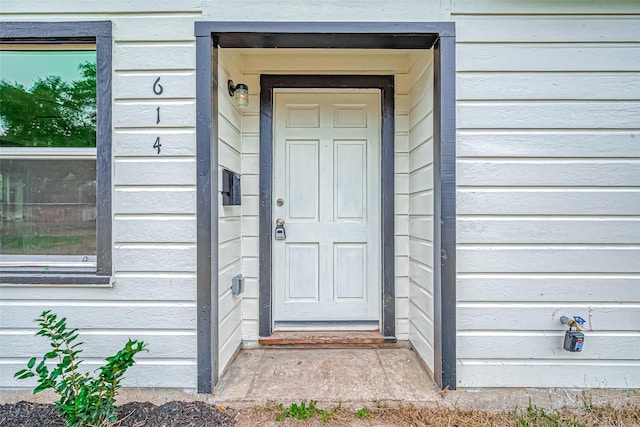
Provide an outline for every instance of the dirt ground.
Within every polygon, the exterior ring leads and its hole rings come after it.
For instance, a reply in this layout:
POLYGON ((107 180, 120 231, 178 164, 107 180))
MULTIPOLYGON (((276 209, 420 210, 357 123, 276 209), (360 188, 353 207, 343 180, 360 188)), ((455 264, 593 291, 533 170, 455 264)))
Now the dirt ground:
MULTIPOLYGON (((122 405, 119 420, 113 427, 206 427, 226 426, 247 427, 384 427, 439 427, 443 426, 472 427, 488 426, 559 427, 602 427, 606 426, 627 427, 640 426, 640 406, 628 403, 616 408, 609 405, 589 407, 580 409, 544 410, 533 405, 520 411, 506 411, 497 413, 480 410, 467 410, 447 408, 419 407, 401 405, 393 407, 378 405, 356 409, 343 407, 339 405, 322 408, 317 412, 292 414, 309 418, 299 419, 284 416, 288 408, 271 404, 245 408, 238 411, 198 401, 172 401, 159 406, 146 402, 132 402, 122 405)), ((66 427, 64 421, 57 415, 53 405, 21 401, 17 403, 0 405, 0 427, 66 427)))
MULTIPOLYGON (((119 420, 114 427, 205 427, 232 426, 236 425, 234 411, 221 411, 218 407, 197 401, 192 402, 174 401, 158 406, 145 402, 133 402, 122 405, 119 420)), ((0 405, 0 427, 66 427, 66 423, 58 415, 52 404, 37 404, 21 401, 17 403, 0 405)))

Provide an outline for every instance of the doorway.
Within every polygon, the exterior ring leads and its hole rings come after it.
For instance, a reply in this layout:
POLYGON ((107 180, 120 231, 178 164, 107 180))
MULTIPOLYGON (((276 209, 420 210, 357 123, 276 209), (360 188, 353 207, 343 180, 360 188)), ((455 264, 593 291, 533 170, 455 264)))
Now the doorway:
MULTIPOLYGON (((260 132, 260 257, 259 261, 260 281, 259 333, 261 337, 269 337, 275 328, 301 328, 305 322, 308 327, 319 329, 342 323, 351 330, 357 322, 367 328, 379 329, 385 340, 395 342, 394 232, 394 76, 332 75, 261 75, 260 132), (337 151, 356 150, 355 144, 349 145, 349 138, 364 148, 363 140, 370 140, 366 159, 368 167, 360 172, 361 196, 369 199, 366 206, 361 202, 360 221, 355 216, 354 200, 340 200, 334 186, 337 181, 334 167, 341 161, 335 157, 337 151), (317 171, 316 175, 309 173, 310 168, 302 168, 291 189, 303 195, 306 205, 296 206, 301 200, 287 200, 286 173, 287 151, 292 148, 313 158, 313 133, 327 133, 326 138, 318 138, 317 160, 309 160, 317 171), (284 220, 285 241, 274 239, 277 219, 284 220), (307 233, 311 225, 322 228, 323 238, 307 233), (344 262, 345 258, 360 263, 360 269, 349 269, 344 262), (292 136, 290 144, 285 138, 278 142, 277 134, 289 131, 292 136), (320 143, 330 139, 332 143, 321 157, 320 143), (350 284, 336 288, 346 280, 335 274, 349 275, 350 284), (303 209, 293 214, 307 218, 289 218, 292 208, 303 209), (284 116, 275 120, 278 108, 282 109, 284 116), (353 212, 336 213, 336 209, 341 207, 353 212), (308 191, 313 179, 318 190, 308 191), (340 215, 355 217, 335 220, 340 215), (369 174, 365 183, 361 174, 369 174), (339 236, 341 231, 352 235, 339 236), (277 206, 281 198, 284 206, 277 206), (336 150, 336 143, 343 144, 336 150)), ((354 182, 346 182, 344 192, 355 191, 354 182)), ((345 166, 343 173, 354 172, 345 166)))
POLYGON ((273 160, 273 198, 272 215, 275 219, 272 244, 273 260, 272 286, 274 330, 327 329, 349 330, 362 328, 379 329, 380 311, 380 147, 381 122, 380 91, 376 89, 315 89, 276 89, 274 95, 273 160))

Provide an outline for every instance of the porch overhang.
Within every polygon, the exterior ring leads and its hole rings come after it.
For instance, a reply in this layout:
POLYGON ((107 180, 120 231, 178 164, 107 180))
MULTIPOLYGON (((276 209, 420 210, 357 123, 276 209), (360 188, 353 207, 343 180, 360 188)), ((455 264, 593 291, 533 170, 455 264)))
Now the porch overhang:
POLYGON ((218 379, 218 277, 217 273, 218 259, 217 247, 218 237, 218 176, 217 115, 217 47, 232 48, 319 48, 366 49, 434 49, 434 220, 434 374, 435 380, 440 388, 456 389, 456 310, 455 153, 455 23, 377 22, 195 22, 196 56, 197 121, 196 128, 197 150, 197 259, 198 263, 197 284, 198 314, 198 392, 210 393, 218 379))

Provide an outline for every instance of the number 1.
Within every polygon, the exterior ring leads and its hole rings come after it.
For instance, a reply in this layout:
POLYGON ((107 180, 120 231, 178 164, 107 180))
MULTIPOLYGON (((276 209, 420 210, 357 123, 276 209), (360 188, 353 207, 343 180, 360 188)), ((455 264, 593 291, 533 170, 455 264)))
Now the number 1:
POLYGON ((160 108, 158 105, 157 110, 157 120, 156 124, 159 124, 160 122, 160 108))

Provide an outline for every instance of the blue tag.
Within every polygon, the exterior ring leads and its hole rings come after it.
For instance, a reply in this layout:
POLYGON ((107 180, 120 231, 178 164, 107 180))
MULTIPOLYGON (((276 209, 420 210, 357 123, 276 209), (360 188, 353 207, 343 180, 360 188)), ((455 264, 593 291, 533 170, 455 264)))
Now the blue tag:
POLYGON ((573 316, 574 321, 580 325, 582 326, 586 321, 581 317, 579 316, 573 316))

